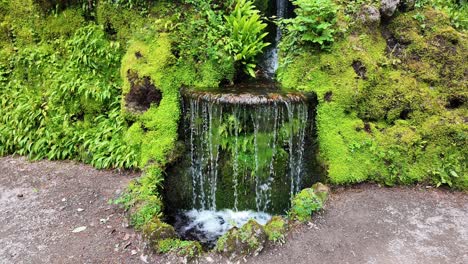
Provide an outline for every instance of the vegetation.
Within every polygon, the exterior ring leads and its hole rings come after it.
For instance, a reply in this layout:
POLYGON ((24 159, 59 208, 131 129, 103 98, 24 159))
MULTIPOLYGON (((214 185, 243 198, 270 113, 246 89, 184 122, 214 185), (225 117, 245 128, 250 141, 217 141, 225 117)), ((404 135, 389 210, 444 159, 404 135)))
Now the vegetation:
POLYGON ((317 121, 320 157, 328 172, 329 181, 336 184, 346 184, 371 180, 390 185, 421 182, 438 186, 444 184, 463 189, 467 188, 468 177, 466 167, 466 125, 463 118, 466 114, 466 78, 463 73, 467 67, 462 65, 467 53, 466 34, 453 28, 446 14, 440 10, 423 6, 397 14, 381 28, 361 22, 357 18, 362 11, 361 5, 355 3, 356 8, 339 6, 337 25, 346 31, 336 39, 328 52, 317 51, 315 46, 305 43, 301 45, 301 52, 291 51, 283 47, 281 55, 282 65, 277 76, 285 88, 317 92, 320 101, 317 111, 317 121))
POLYGON ((320 210, 323 206, 323 202, 317 195, 313 188, 306 188, 297 194, 292 201, 291 209, 289 214, 291 219, 293 219, 304 222, 310 220, 312 213, 320 210))
POLYGON ((332 0, 295 0, 291 2, 296 6, 295 10, 296 16, 295 18, 282 20, 288 33, 282 42, 283 47, 288 50, 296 48, 309 42, 323 50, 328 50, 334 41, 334 35, 336 31, 334 28, 337 20, 337 7, 332 0))
MULTIPOLYGON (((162 187, 166 168, 178 158, 184 150, 178 142, 178 126, 181 111, 179 89, 184 86, 197 88, 218 87, 222 84, 233 83, 242 77, 242 72, 255 77, 256 60, 266 46, 265 24, 259 9, 268 10, 268 2, 243 0, 218 1, 204 0, 157 1, 141 0, 63 1, 59 0, 0 0, 0 155, 19 154, 34 159, 77 160, 101 168, 142 169, 143 176, 130 184, 126 193, 115 202, 122 204, 131 212, 131 222, 137 229, 154 231, 167 226, 159 221, 164 208, 159 192, 162 187)), ((280 50, 281 63, 277 78, 285 89, 318 93, 317 123, 320 158, 327 172, 328 180, 334 184, 348 184, 366 181, 373 181, 389 185, 422 183, 468 190, 467 156, 467 83, 466 74, 468 11, 466 0, 416 0, 414 6, 407 0, 390 19, 368 21, 367 9, 379 10, 379 0, 294 0, 296 17, 282 21, 284 36, 280 50)), ((293 201, 291 216, 301 221, 307 220, 311 213, 322 207, 324 199, 320 192, 305 188, 293 201)), ((167 237, 156 245, 160 252, 179 250, 193 256, 201 252, 198 244, 167 237)), ((256 227, 252 224, 233 232, 246 246, 247 252, 255 252, 254 246, 263 245, 262 239, 249 236, 256 227)), ((281 221, 273 221, 265 230, 270 241, 283 240, 281 221)), ((230 242, 226 236, 217 244, 230 242)), ((245 138, 246 146, 252 139, 245 138)))
POLYGON ((284 243, 285 239, 285 235, 287 231, 287 224, 285 220, 285 219, 280 216, 273 216, 271 220, 265 225, 265 231, 268 237, 268 240, 274 243, 284 243))
POLYGON ((158 242, 157 247, 157 252, 160 253, 168 253, 170 252, 175 253, 180 256, 185 256, 193 258, 199 255, 203 252, 201 246, 198 242, 194 241, 185 241, 177 239, 163 239, 158 242))

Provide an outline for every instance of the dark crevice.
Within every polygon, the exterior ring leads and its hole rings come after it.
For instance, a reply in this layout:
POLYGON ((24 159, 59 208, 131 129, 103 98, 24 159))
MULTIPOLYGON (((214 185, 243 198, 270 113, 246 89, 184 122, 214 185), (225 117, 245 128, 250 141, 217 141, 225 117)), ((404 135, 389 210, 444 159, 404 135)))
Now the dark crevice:
POLYGON ((139 77, 137 73, 131 70, 128 70, 127 77, 130 83, 130 90, 125 99, 127 108, 134 111, 145 111, 149 109, 151 105, 159 106, 160 102, 162 98, 162 92, 152 83, 150 78, 146 76, 142 78, 139 77))
POLYGON ((358 77, 362 79, 367 80, 367 70, 363 63, 361 61, 357 60, 355 60, 354 62, 353 60, 352 66, 355 72, 358 76, 358 77))

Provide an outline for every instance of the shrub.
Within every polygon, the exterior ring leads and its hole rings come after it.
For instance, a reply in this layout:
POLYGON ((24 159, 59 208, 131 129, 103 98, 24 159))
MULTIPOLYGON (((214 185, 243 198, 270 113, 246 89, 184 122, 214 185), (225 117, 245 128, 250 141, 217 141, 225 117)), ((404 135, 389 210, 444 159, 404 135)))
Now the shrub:
POLYGON ((309 220, 313 212, 319 211, 323 207, 323 203, 321 199, 320 199, 312 188, 306 188, 299 193, 293 198, 291 207, 290 214, 291 219, 295 219, 304 222, 309 220))

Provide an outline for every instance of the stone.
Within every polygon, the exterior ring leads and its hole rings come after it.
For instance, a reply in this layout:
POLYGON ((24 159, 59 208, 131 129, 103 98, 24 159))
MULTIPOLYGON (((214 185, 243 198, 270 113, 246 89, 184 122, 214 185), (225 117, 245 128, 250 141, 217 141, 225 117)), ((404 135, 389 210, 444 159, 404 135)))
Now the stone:
POLYGON ((395 12, 397 8, 400 3, 400 0, 381 0, 381 9, 380 7, 381 13, 382 15, 388 18, 392 17, 395 12))
POLYGON ((322 200, 322 203, 326 203, 324 202, 328 199, 329 191, 330 193, 330 188, 324 184, 317 182, 312 187, 312 188, 317 196, 322 200))
POLYGON ((152 220, 143 226, 142 231, 144 238, 149 241, 151 245, 157 245, 157 242, 161 240, 175 238, 177 237, 174 227, 168 224, 161 221, 158 217, 154 217, 152 220))
POLYGON ((381 17, 380 12, 377 7, 374 6, 364 5, 359 12, 357 17, 363 24, 370 25, 379 25, 380 23, 381 17))
POLYGON ((226 234, 219 238, 215 248, 216 251, 222 253, 232 259, 245 256, 255 256, 259 254, 263 249, 267 240, 267 236, 263 227, 254 220, 250 219, 245 225, 240 228, 233 228, 229 230, 226 234))

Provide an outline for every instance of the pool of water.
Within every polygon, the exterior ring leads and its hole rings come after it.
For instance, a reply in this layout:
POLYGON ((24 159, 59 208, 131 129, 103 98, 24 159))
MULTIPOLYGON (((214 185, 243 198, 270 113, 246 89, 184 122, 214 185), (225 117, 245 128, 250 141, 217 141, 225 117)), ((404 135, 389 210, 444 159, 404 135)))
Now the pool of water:
POLYGON ((241 227, 251 219, 253 219, 263 226, 271 219, 271 215, 263 212, 247 211, 243 211, 223 210, 219 211, 205 210, 193 210, 183 211, 176 214, 174 226, 177 232, 183 239, 190 240, 196 240, 206 247, 211 248, 215 246, 217 239, 233 227, 241 227))

